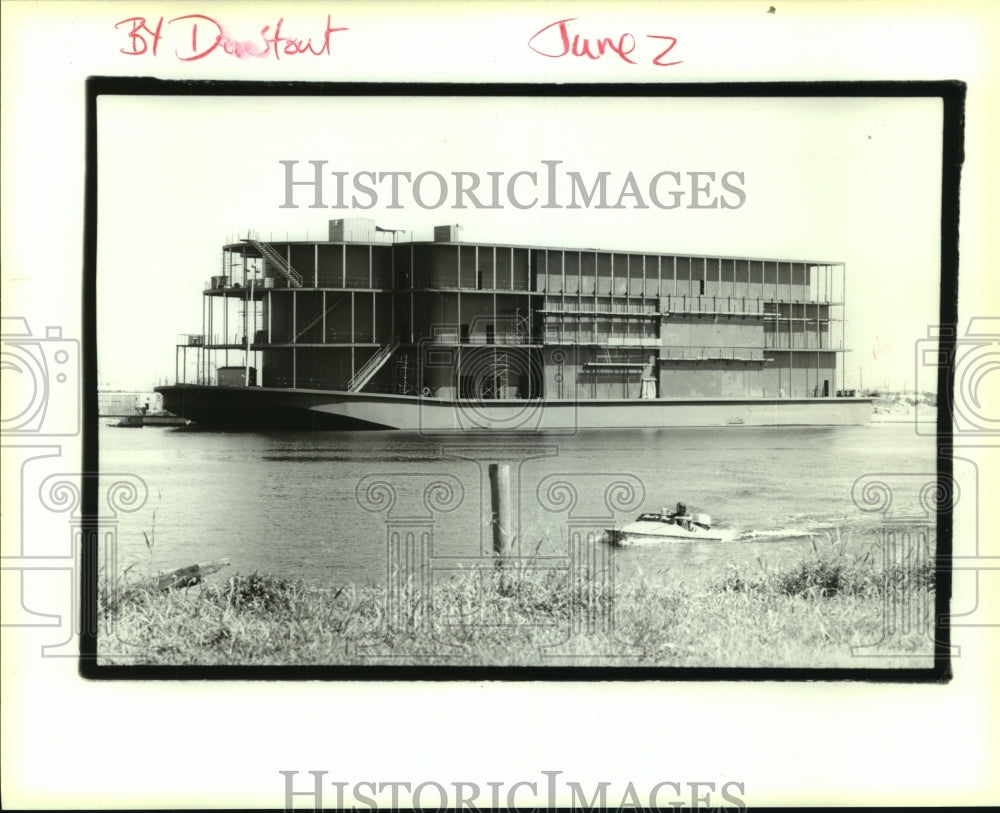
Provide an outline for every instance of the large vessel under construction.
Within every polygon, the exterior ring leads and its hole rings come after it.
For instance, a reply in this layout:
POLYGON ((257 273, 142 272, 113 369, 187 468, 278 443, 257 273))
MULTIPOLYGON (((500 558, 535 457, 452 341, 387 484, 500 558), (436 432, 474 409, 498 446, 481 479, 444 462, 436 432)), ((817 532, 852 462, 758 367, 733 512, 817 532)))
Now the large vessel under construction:
POLYGON ((416 241, 364 218, 330 220, 328 240, 264 241, 252 235, 222 247, 222 269, 204 288, 203 333, 182 336, 177 345, 177 383, 159 388, 166 410, 205 426, 247 428, 401 429, 434 432, 470 430, 560 432, 602 428, 734 425, 831 425, 867 423, 872 402, 845 389, 843 381, 845 268, 842 262, 655 254, 613 250, 464 243, 453 226, 435 227, 432 241, 416 241))

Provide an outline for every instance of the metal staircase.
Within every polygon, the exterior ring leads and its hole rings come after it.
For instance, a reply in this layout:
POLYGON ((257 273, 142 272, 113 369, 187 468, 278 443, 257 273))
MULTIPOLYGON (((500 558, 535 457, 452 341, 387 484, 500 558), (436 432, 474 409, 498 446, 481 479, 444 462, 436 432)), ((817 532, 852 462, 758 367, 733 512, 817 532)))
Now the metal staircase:
POLYGON ((355 374, 348 383, 347 389, 351 392, 356 392, 361 390, 381 368, 388 360, 399 346, 401 340, 397 337, 393 337, 376 351, 373 355, 355 374))
POLYGON ((270 263, 288 282, 291 287, 302 287, 303 277, 293 268, 287 260, 283 257, 269 244, 258 239, 251 234, 247 240, 264 258, 265 264, 270 263))

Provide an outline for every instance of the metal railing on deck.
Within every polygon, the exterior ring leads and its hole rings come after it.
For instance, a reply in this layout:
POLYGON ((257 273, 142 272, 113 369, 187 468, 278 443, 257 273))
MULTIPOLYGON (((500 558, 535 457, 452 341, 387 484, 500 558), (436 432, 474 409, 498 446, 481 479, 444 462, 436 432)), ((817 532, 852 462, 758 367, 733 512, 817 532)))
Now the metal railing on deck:
POLYGON ((762 347, 671 347, 662 349, 660 357, 660 362, 715 361, 752 362, 767 363, 762 347))

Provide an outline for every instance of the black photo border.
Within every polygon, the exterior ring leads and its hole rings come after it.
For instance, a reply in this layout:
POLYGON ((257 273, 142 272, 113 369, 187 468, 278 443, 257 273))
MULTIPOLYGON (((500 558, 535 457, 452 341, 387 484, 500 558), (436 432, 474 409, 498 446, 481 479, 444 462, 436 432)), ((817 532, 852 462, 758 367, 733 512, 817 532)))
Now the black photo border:
MULTIPOLYGON (((82 295, 83 315, 82 358, 82 456, 84 473, 99 473, 97 344, 98 100, 103 96, 360 97, 395 96, 684 98, 688 97, 725 98, 748 97, 781 98, 938 98, 943 104, 942 175, 941 179, 939 356, 947 361, 938 367, 937 482, 951 482, 953 472, 951 395, 954 391, 954 363, 958 314, 960 177, 964 156, 964 123, 966 84, 960 81, 881 81, 583 84, 486 83, 360 83, 166 80, 142 77, 91 76, 86 81, 84 219, 82 295)), ((97 660, 99 539, 98 481, 86 475, 82 483, 79 674, 84 678, 102 680, 210 680, 545 681, 849 681, 903 683, 946 683, 952 678, 950 611, 952 589, 953 517, 950 505, 938 512, 933 663, 927 668, 845 668, 561 666, 287 665, 276 666, 238 665, 99 665, 97 660)))

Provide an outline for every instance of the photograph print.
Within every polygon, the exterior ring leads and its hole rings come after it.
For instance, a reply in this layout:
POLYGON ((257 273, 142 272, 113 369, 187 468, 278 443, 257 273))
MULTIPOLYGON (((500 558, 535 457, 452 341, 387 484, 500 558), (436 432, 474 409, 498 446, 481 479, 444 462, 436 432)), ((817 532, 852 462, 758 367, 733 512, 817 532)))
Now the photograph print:
POLYGON ((955 124, 942 87, 898 87, 707 86, 703 94, 662 86, 315 86, 315 91, 258 85, 252 95, 228 86, 91 80, 95 311, 92 324, 97 360, 96 499, 116 520, 93 559, 94 676, 211 676, 601 678, 941 676, 938 568, 951 495, 938 459, 939 366, 925 362, 954 294, 955 269, 946 256, 955 124))

